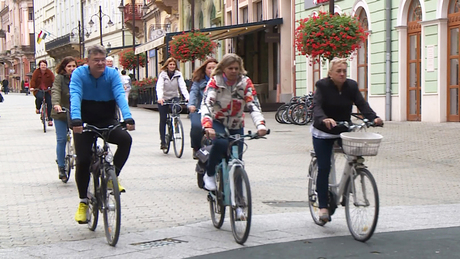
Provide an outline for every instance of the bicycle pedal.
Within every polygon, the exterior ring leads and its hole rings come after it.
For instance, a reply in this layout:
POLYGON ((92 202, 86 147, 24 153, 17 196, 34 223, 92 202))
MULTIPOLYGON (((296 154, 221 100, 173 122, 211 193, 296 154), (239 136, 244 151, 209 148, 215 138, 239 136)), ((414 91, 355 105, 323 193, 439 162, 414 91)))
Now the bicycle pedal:
POLYGON ((78 224, 87 224, 88 222, 88 220, 84 221, 77 221, 78 224))

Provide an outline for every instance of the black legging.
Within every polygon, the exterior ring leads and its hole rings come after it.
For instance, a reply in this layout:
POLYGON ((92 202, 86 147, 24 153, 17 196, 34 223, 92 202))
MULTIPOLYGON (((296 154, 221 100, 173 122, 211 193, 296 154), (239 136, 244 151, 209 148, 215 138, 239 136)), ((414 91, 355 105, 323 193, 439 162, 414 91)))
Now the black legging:
MULTIPOLYGON (((74 134, 74 139, 76 154, 77 156, 75 177, 80 199, 87 198, 87 192, 89 181, 89 171, 91 160, 91 148, 94 141, 94 133, 85 132, 81 134, 74 134)), ((114 155, 113 161, 116 171, 117 176, 119 175, 121 170, 128 159, 132 142, 132 138, 128 132, 119 128, 117 128, 111 132, 108 142, 117 145, 117 149, 114 155)))
MULTIPOLYGON (((162 105, 158 104, 158 109, 160 118, 159 129, 161 143, 162 145, 166 144, 165 135, 166 130, 165 127, 166 127, 167 115, 170 110, 170 107, 173 105, 162 105)), ((178 102, 179 100, 179 98, 178 97, 167 100, 164 101, 167 102, 178 102)))
POLYGON ((42 103, 43 99, 43 95, 45 92, 45 101, 47 105, 47 115, 49 120, 52 121, 51 115, 52 105, 51 100, 51 96, 49 92, 37 91, 36 95, 35 96, 36 100, 35 98, 36 109, 39 110, 40 110, 42 103))

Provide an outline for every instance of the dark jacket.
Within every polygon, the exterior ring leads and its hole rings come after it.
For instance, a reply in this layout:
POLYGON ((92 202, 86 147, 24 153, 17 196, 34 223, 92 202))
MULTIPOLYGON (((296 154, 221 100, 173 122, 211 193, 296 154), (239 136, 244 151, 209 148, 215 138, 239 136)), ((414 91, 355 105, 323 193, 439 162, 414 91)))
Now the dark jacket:
POLYGON ((313 112, 314 119, 313 126, 319 130, 328 133, 337 135, 348 130, 344 127, 335 127, 329 130, 322 121, 327 118, 331 118, 337 121, 351 121, 351 116, 353 104, 357 106, 359 110, 368 120, 373 121, 377 116, 375 112, 370 107, 367 101, 363 97, 359 89, 356 81, 349 79, 343 84, 341 93, 330 78, 324 78, 316 82, 316 89, 313 101, 314 105, 313 112))
MULTIPOLYGON (((45 73, 43 75, 40 69, 38 67, 33 73, 32 78, 30 82, 30 87, 36 89, 38 89, 40 86, 42 81, 43 81, 46 87, 52 87, 55 77, 53 73, 50 69, 46 69, 45 73)), ((36 93, 38 92, 34 91, 34 95, 36 95, 36 93)), ((40 90, 44 90, 46 89, 42 89, 40 90)))
MULTIPOLYGON (((58 74, 55 78, 52 89, 51 88, 52 107, 54 108, 55 105, 59 105, 62 107, 64 107, 69 110, 70 108, 70 90, 69 92, 70 76, 68 75, 62 75, 58 74)), ((51 115, 52 118, 58 120, 67 120, 66 113, 60 113, 58 114, 53 108, 51 115)))

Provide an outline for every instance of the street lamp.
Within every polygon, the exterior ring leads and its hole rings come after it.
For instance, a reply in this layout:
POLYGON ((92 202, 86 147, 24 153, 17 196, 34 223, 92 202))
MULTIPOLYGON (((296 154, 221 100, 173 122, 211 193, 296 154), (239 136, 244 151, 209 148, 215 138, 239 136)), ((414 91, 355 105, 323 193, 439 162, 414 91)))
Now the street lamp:
POLYGON ((91 28, 94 24, 94 23, 92 19, 95 15, 99 20, 100 39, 100 43, 103 47, 102 34, 102 21, 103 17, 108 17, 109 19, 107 25, 111 26, 115 25, 114 24, 111 20, 110 16, 102 12, 102 8, 103 7, 99 6, 99 11, 97 14, 93 14, 90 19, 89 24, 91 28))
MULTIPOLYGON (((74 30, 78 30, 79 47, 80 57, 81 58, 83 58, 82 48, 82 44, 83 40, 82 35, 83 31, 82 30, 80 21, 78 21, 78 26, 72 29, 70 35, 72 38, 76 36, 74 32, 74 30)), ((90 36, 90 32, 89 31, 85 29, 86 31, 86 37, 88 37, 90 36)))

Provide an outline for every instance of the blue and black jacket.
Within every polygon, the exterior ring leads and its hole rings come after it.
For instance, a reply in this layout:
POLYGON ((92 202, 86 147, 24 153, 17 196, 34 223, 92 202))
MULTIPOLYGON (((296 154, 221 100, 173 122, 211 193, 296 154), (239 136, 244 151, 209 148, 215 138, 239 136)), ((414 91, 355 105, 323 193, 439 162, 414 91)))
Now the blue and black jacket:
POLYGON ((85 65, 78 68, 72 73, 70 85, 70 95, 72 126, 81 126, 83 122, 101 126, 107 126, 103 124, 111 123, 116 117, 117 104, 120 109, 125 123, 134 124, 125 96, 125 92, 118 73, 114 68, 107 67, 101 76, 96 79, 90 73, 89 66, 85 65))

